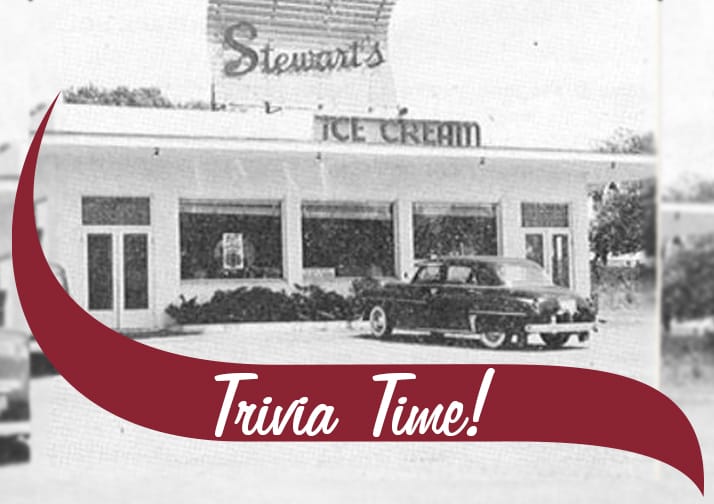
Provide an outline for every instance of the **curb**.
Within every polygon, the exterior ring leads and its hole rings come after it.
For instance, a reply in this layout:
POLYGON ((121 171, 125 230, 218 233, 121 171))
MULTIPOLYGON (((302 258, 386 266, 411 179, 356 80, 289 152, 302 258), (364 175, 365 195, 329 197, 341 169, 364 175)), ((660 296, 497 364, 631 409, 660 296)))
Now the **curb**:
POLYGON ((339 329, 361 329, 367 327, 367 322, 359 320, 353 321, 309 321, 303 322, 299 321, 281 322, 244 322, 220 324, 194 324, 178 326, 178 332, 195 333, 207 333, 253 331, 268 331, 275 330, 295 332, 316 331, 325 331, 339 329))

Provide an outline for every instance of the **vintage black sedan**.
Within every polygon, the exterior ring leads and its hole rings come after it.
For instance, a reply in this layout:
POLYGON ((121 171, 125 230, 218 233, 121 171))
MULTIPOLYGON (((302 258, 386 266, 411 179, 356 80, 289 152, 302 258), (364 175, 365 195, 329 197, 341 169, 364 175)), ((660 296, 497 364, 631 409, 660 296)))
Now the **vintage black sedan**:
POLYGON ((372 335, 378 338, 388 337, 395 328, 426 332, 439 336, 446 334, 476 337, 488 348, 500 348, 512 344, 526 346, 528 335, 538 335, 548 347, 561 347, 574 335, 583 343, 596 328, 596 307, 591 300, 583 298, 566 288, 553 285, 541 266, 529 260, 490 256, 446 257, 420 263, 411 281, 407 283, 389 283, 379 288, 364 292, 365 316, 369 322, 372 335))

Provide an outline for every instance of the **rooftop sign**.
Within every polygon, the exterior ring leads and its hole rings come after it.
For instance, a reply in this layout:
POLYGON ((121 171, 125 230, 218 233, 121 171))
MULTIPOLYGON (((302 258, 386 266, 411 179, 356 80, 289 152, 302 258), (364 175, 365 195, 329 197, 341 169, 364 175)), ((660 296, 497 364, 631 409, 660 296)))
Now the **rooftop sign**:
POLYGON ((336 143, 357 143, 391 145, 424 146, 460 148, 478 148, 481 144, 481 136, 479 123, 473 122, 416 120, 401 118, 370 118, 339 116, 316 116, 314 133, 317 141, 336 143))
POLYGON ((391 15, 396 0, 207 0, 207 39, 212 78, 212 99, 217 106, 232 109, 247 107, 262 107, 267 103, 280 107, 318 110, 325 114, 343 113, 353 115, 372 113, 387 114, 397 107, 396 92, 392 76, 387 34, 391 15))
POLYGON ((319 50, 287 51, 279 51, 269 41, 258 48, 251 46, 251 42, 258 37, 258 30, 254 25, 246 21, 240 21, 231 25, 225 30, 224 39, 225 45, 234 51, 232 59, 225 62, 224 72, 227 77, 239 77, 254 71, 259 71, 265 74, 278 75, 285 73, 323 72, 354 69, 359 67, 374 68, 384 63, 385 57, 380 46, 380 42, 354 41, 347 46, 327 48, 319 50))

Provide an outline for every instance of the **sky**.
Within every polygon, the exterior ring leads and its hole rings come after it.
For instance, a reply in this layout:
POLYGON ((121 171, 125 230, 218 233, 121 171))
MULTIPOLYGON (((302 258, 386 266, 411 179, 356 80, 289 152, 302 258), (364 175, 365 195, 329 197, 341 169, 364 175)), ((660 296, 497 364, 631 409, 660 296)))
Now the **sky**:
MULTIPOLYGON (((712 30, 701 20, 714 19, 714 3, 709 0, 679 0, 670 3, 653 0, 593 0, 585 3, 566 0, 441 0, 398 0, 391 19, 388 58, 393 70, 399 100, 414 117, 467 118, 481 122, 486 143, 521 147, 590 148, 618 128, 656 132, 660 117, 662 125, 663 179, 673 181, 682 171, 704 171, 714 155, 714 147, 696 136, 712 118, 714 73, 712 30), (662 76, 659 64, 659 10, 662 14, 662 76), (657 104, 660 87, 664 93, 660 111, 657 104)), ((103 86, 158 86, 175 100, 207 99, 210 79, 205 38, 206 0, 128 0, 116 1, 78 0, 13 0, 0 7, 0 85, 11 86, 24 100, 14 100, 2 110, 50 100, 59 89, 91 83, 103 86), (1 75, 18 75, 25 64, 29 85, 1 75)))
POLYGON ((662 157, 661 177, 664 185, 679 185, 682 181, 704 179, 714 181, 714 3, 710 0, 676 0, 676 2, 663 2, 662 55, 661 77, 662 87, 662 113, 661 117, 662 157))

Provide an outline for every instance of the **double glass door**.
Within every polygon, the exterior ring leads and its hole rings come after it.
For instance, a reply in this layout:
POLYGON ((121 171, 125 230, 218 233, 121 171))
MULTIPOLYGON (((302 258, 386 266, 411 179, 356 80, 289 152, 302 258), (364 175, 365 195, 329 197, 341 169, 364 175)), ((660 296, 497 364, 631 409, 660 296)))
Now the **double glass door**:
POLYGON ((91 232, 84 233, 88 287, 87 307, 89 312, 102 323, 114 328, 124 328, 145 327, 151 325, 151 304, 149 278, 149 234, 145 228, 108 228, 104 229, 92 228, 91 232))
POLYGON ((535 262, 542 266, 548 273, 551 277, 554 284, 565 287, 571 287, 571 270, 570 237, 569 232, 550 230, 537 231, 530 232, 525 235, 526 258, 535 262))

